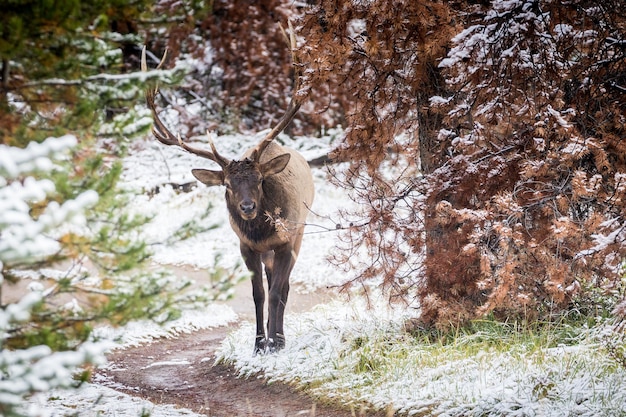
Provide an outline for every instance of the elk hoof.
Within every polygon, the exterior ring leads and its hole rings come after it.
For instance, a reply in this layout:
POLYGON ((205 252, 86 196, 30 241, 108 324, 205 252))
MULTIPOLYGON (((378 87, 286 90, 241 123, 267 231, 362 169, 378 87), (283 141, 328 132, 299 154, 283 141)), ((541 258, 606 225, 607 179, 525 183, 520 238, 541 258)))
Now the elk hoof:
POLYGON ((268 341, 267 346, 270 353, 274 353, 279 351, 283 349, 285 346, 285 339, 284 335, 277 333, 276 338, 272 339, 270 338, 268 341))
POLYGON ((265 352, 268 346, 268 344, 266 340, 264 335, 262 335, 256 337, 255 342, 254 352, 253 353, 254 355, 266 353, 265 352))

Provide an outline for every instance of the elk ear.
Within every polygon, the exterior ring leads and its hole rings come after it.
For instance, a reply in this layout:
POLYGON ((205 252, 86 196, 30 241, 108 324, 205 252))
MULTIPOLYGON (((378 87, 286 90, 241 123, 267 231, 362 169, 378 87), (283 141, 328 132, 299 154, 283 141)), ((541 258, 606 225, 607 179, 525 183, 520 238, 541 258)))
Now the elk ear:
POLYGON ((289 153, 285 153, 276 157, 265 163, 261 164, 260 168, 261 174, 265 177, 280 173, 285 169, 290 160, 291 155, 289 153))
POLYGON ((193 176, 198 180, 208 186, 223 185, 224 181, 224 175, 223 171, 217 171, 201 169, 193 169, 192 172, 193 176))

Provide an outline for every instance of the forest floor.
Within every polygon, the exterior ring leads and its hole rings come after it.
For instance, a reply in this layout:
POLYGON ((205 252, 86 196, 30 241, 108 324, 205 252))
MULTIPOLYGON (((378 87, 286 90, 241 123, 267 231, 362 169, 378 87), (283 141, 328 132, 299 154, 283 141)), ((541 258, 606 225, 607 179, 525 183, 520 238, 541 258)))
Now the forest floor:
MULTIPOLYGON (((109 363, 105 368, 98 370, 98 383, 128 394, 146 399, 157 404, 173 404, 210 417, 283 417, 310 416, 320 417, 383 416, 384 413, 363 412, 359 410, 350 410, 327 404, 323 404, 285 384, 277 382, 269 383, 262 378, 250 377, 238 377, 236 371, 228 365, 216 363, 216 352, 230 331, 239 326, 237 322, 230 325, 181 334, 174 338, 163 338, 144 345, 113 351, 108 357, 109 363)), ((291 290, 287 313, 305 311, 320 303, 332 298, 332 294, 324 290, 306 294, 300 294, 291 290)), ((235 297, 227 303, 237 312, 239 320, 252 320, 253 302, 249 282, 243 282, 237 286, 235 297)), ((250 352, 254 343, 250 340, 250 352)))
MULTIPOLYGON (((116 352, 109 357, 109 367, 100 371, 109 383, 105 384, 119 391, 146 399, 157 404, 172 404, 213 417, 294 417, 298 416, 335 417, 363 415, 359 412, 316 403, 315 400, 283 383, 268 384, 262 379, 252 377, 246 378, 238 378, 235 371, 229 366, 222 364, 215 364, 215 352, 229 329, 222 328, 203 330, 172 339, 160 340, 145 346, 131 348, 116 352)), ((383 415, 368 412, 367 416, 383 415)))

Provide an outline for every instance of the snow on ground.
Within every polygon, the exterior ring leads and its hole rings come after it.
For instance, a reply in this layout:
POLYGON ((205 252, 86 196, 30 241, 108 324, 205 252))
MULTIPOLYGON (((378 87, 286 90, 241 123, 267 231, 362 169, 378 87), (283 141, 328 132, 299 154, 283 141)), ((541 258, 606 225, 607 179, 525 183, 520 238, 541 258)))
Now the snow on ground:
POLYGON ((43 417, 60 417, 64 416, 97 417, 108 416, 123 417, 138 417, 142 416, 161 417, 199 417, 204 415, 195 413, 189 410, 171 405, 157 405, 149 401, 128 395, 103 386, 92 384, 84 384, 80 389, 68 391, 58 390, 47 393, 41 393, 32 397, 29 402, 30 408, 39 412, 33 414, 43 417))
POLYGON ((190 311, 183 311, 181 317, 162 326, 150 321, 143 321, 131 322, 125 326, 116 328, 108 327, 102 327, 94 330, 94 336, 98 339, 115 341, 120 349, 149 343, 159 338, 168 338, 175 337, 180 334, 189 333, 199 330, 225 326, 237 320, 237 314, 228 306, 220 303, 216 303, 206 307, 201 311, 196 310, 190 311))
MULTIPOLYGON (((260 374, 272 380, 288 381, 310 389, 315 394, 336 395, 338 400, 347 404, 363 401, 385 409, 390 403, 393 408, 409 414, 450 416, 467 415, 542 416, 582 415, 626 415, 626 371, 607 362, 606 355, 599 354, 597 339, 581 340, 579 345, 559 347, 536 354, 525 351, 486 351, 464 356, 442 346, 406 344, 400 325, 416 311, 389 307, 384 299, 376 299, 370 309, 357 295, 349 301, 321 305, 308 312, 286 315, 287 346, 280 354, 252 356, 253 323, 245 322, 224 341, 220 354, 222 359, 233 363, 242 375, 260 374), (392 345, 399 346, 382 355, 369 349, 392 345), (370 364, 385 373, 368 371, 370 364), (369 364, 369 360, 390 362, 369 364)), ((188 192, 178 192, 167 183, 182 184, 195 181, 189 172, 192 167, 211 167, 213 163, 148 139, 132 145, 130 156, 126 158, 121 186, 132 193, 131 210, 154 218, 144 233, 154 250, 154 262, 163 265, 186 265, 201 269, 213 269, 216 256, 224 269, 240 266, 238 242, 228 223, 222 188, 199 185, 188 192), (166 241, 180 226, 194 219, 206 230, 187 240, 171 245, 166 241)), ((316 197, 309 223, 300 256, 292 275, 292 291, 306 292, 343 283, 347 275, 327 262, 326 257, 334 248, 336 232, 332 231, 337 210, 353 204, 345 194, 328 183, 322 170, 315 169, 316 197)), ((91 383, 77 393, 56 392, 35 397, 30 403, 45 407, 55 416, 81 409, 81 415, 136 416, 146 409, 154 416, 196 416, 187 410, 152 404, 91 383)), ((124 344, 136 344, 158 337, 223 325, 238 319, 227 305, 215 304, 208 307, 209 312, 189 312, 165 329, 136 322, 121 330, 101 329, 98 335, 111 339, 121 339, 124 344)), ((228 158, 236 158, 260 137, 222 136, 215 140, 218 149, 228 158)), ((309 160, 328 151, 328 139, 300 138, 289 144, 302 151, 309 160)), ((291 140, 281 136, 284 143, 291 140)))

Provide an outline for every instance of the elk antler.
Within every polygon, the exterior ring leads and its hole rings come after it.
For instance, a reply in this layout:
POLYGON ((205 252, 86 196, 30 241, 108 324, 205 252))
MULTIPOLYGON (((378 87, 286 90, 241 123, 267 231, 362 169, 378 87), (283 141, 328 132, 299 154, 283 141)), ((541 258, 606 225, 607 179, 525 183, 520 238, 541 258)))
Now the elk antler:
POLYGON ((295 52, 297 46, 295 33, 291 23, 288 19, 288 24, 290 32, 287 36, 281 24, 281 30, 289 42, 289 45, 292 57, 292 62, 294 66, 294 83, 292 95, 290 102, 285 112, 279 121, 274 127, 260 142, 255 148, 253 154, 257 160, 258 160, 268 145, 280 134, 292 120, 300 108, 302 99, 297 96, 299 87, 300 69, 300 64, 295 52))
MULTIPOLYGON (((176 136, 171 132, 159 118, 155 103, 155 97, 159 91, 158 87, 147 89, 145 94, 146 102, 152 113, 154 124, 152 128, 153 135, 162 143, 166 145, 176 145, 181 147, 191 153, 214 161, 219 164, 222 168, 226 167, 231 161, 218 153, 213 142, 207 132, 209 143, 211 147, 211 151, 195 148, 188 145, 182 141, 180 135, 176 136)), ((146 53, 145 45, 142 50, 141 68, 143 72, 147 72, 146 53)), ((166 59, 167 53, 167 49, 157 67, 159 70, 166 59)))

